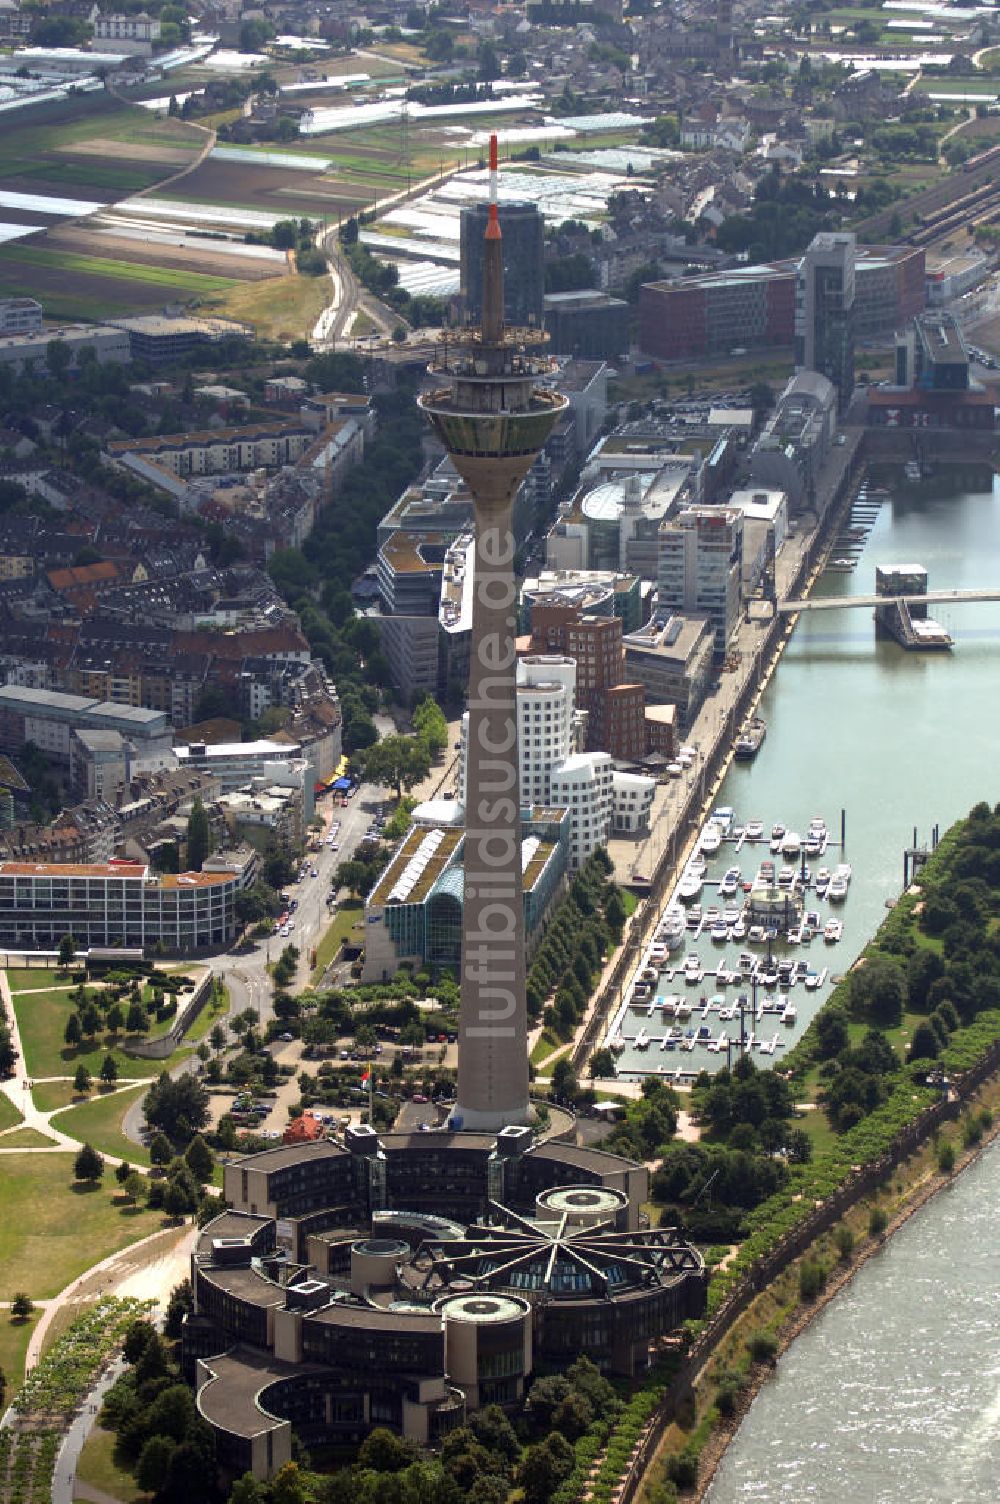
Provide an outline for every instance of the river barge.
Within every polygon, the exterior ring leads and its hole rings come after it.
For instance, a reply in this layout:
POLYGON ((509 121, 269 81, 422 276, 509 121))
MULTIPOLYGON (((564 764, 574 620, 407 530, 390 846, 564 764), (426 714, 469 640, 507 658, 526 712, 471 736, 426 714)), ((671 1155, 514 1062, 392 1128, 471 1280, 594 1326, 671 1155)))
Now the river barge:
POLYGON ((766 723, 760 716, 754 716, 743 725, 735 743, 734 752, 735 758, 740 761, 752 761, 756 756, 762 745, 766 735, 766 723))

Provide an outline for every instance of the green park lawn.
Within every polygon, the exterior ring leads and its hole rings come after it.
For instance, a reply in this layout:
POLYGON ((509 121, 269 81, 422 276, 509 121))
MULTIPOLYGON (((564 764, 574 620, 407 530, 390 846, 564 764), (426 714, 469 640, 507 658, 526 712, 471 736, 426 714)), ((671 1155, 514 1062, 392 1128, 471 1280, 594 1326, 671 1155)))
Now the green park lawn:
POLYGON ((33 1083, 32 1095, 35 1106, 42 1112, 52 1112, 85 1101, 87 1096, 77 1092, 71 1080, 53 1080, 33 1083))
POLYGON ((81 1063, 94 1075, 98 1075, 107 1053, 112 1054, 121 1077, 133 1078, 155 1075, 184 1058, 187 1049, 176 1051, 164 1061, 153 1061, 129 1056, 122 1047, 125 1037, 99 1033, 93 1042, 84 1041, 78 1046, 67 1046, 64 1041, 66 1023, 73 1009, 69 990, 51 989, 43 991, 14 993, 13 998, 28 1075, 35 1077, 73 1075, 81 1063))
POLYGON ((543 1029, 531 1052, 530 1058, 533 1065, 538 1065, 561 1048, 561 1042, 551 1033, 547 1029, 543 1029))
POLYGON ((16 1128, 10 1132, 0 1137, 0 1149, 8 1150, 12 1149, 45 1148, 53 1147, 56 1141, 49 1136, 32 1127, 16 1128))
POLYGON ((73 985, 68 974, 51 969, 41 968, 12 968, 7 970, 8 984, 12 993, 24 990, 39 990, 62 985, 69 986, 73 985))
POLYGON ((3 1272, 4 1293, 23 1290, 34 1299, 51 1298, 96 1262, 161 1228, 162 1214, 139 1207, 130 1207, 111 1199, 118 1188, 110 1176, 107 1183, 87 1189, 73 1181, 73 1153, 39 1155, 26 1154, 4 1155, 0 1177, 0 1268, 3 1272))
POLYGON ((22 1115, 9 1099, 4 1095, 0 1094, 0 1130, 8 1129, 17 1125, 22 1119, 22 1115))
POLYGON ((129 1108, 146 1093, 146 1086, 139 1086, 120 1091, 97 1095, 91 1100, 57 1113, 51 1120, 53 1126, 81 1141, 89 1143, 100 1152, 127 1160, 134 1165, 149 1167, 151 1162, 146 1148, 127 1139, 122 1130, 122 1121, 129 1108))
POLYGON ((0 1369, 6 1377, 8 1386, 7 1393, 8 1400, 22 1378, 27 1347, 37 1315, 24 1321, 17 1321, 10 1317, 9 1311, 4 1310, 0 1312, 0 1369))
POLYGON ((133 1476, 117 1466, 114 1459, 115 1434, 96 1426, 90 1432, 80 1456, 76 1469, 77 1478, 101 1493, 124 1504, 134 1504, 149 1497, 139 1489, 133 1476))

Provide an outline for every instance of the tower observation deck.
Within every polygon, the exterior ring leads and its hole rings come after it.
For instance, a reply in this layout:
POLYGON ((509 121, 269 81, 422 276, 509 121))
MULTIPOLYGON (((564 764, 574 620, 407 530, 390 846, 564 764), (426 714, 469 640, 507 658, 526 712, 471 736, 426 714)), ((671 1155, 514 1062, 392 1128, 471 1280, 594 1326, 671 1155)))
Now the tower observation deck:
POLYGON ((466 782, 463 921, 457 1103, 451 1119, 455 1128, 494 1130, 529 1119, 519 778, 515 680, 516 594, 513 571, 515 548, 511 509, 516 491, 569 401, 542 383, 554 373, 554 362, 536 351, 546 337, 535 329, 504 326, 502 242, 496 203, 497 143, 490 140, 490 202, 483 246, 483 324, 443 338, 429 374, 440 382, 417 399, 472 494, 476 530, 469 691, 468 757, 466 782))

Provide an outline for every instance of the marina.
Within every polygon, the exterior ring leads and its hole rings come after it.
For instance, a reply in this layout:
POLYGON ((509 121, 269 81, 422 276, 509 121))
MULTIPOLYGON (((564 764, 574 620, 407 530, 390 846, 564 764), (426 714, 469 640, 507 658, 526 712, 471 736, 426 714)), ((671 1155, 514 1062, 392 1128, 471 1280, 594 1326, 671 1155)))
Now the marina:
MULTIPOLYGON (((693 1008, 704 994, 725 993, 727 1007, 752 985, 716 980, 717 969, 739 973, 741 958, 806 961, 806 973, 791 988, 765 983, 763 967, 757 972, 757 1001, 779 990, 795 998, 795 1021, 766 1028, 747 1017, 747 1032, 768 1043, 777 1028, 785 1045, 765 1054, 751 1045, 757 1066, 773 1065, 794 1044, 900 891, 903 852, 911 843, 914 824, 946 823, 965 811, 981 785, 1000 731, 1000 707, 982 697, 983 675, 995 674, 1000 643, 1000 612, 986 601, 962 605, 959 626, 944 618, 960 649, 955 655, 909 654, 890 637, 875 635, 854 609, 804 611, 755 712, 767 723, 768 735, 754 760, 734 761, 705 816, 710 852, 695 841, 652 934, 652 947, 646 948, 620 996, 604 1042, 614 1042, 619 1078, 637 1081, 663 1067, 683 1083, 725 1064, 740 1036, 739 1019, 708 1012, 709 1040, 682 1048, 675 1035, 681 1021, 666 1018, 659 1005, 648 1018, 649 1002, 680 993, 693 1008), (751 892, 760 878, 754 899, 772 900, 786 929, 768 945, 766 916, 750 911, 751 892), (644 968, 654 971, 641 1015, 631 1004, 631 987, 644 968), (672 977, 689 950, 700 956, 701 980, 672 977), (720 890, 728 869, 740 868, 742 897, 722 897, 720 890), (641 1025, 648 1032, 649 1048, 637 1052, 632 1042, 641 1025), (911 737, 917 728, 928 754, 914 757, 911 737), (728 937, 712 939, 712 926, 727 923, 728 937), (727 922, 726 908, 741 910, 735 922, 727 922), (824 812, 826 833, 812 824, 824 812), (841 806, 849 817, 841 831, 841 806)), ((913 498, 900 486, 869 501, 862 571, 848 579, 829 568, 817 580, 809 600, 862 594, 881 560, 921 558, 944 591, 987 592, 1000 573, 1000 484, 982 469, 954 476, 942 471, 913 498), (954 538, 976 540, 958 550, 954 538)))
MULTIPOLYGON (((706 1071, 730 1065, 740 1053, 751 1053, 763 1064, 772 1064, 799 1035, 799 1012, 789 993, 800 987, 811 995, 810 1018, 830 978, 830 966, 803 954, 818 938, 831 945, 843 938, 843 920, 806 906, 832 899, 833 875, 814 876, 806 860, 809 847, 821 855, 833 846, 825 820, 813 815, 804 838, 777 821, 771 828, 770 848, 780 855, 782 866, 763 856, 764 822, 757 818, 740 823, 733 806, 718 806, 706 822, 614 1016, 605 1041, 616 1058, 616 1072, 622 1080, 667 1073, 679 1085, 706 1071), (651 1056, 651 1052, 693 1057, 666 1066, 651 1056), (767 1024, 783 1025, 770 1034, 767 1024), (730 946, 745 946, 734 955, 730 946)), ((852 868, 841 862, 835 867, 838 903, 848 896, 852 868)))

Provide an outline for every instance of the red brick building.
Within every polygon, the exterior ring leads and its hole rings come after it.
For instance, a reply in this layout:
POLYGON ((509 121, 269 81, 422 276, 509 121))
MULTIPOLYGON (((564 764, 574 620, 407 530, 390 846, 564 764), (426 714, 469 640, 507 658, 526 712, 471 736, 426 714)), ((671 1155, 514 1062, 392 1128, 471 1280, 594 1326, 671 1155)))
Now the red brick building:
POLYGON ((531 652, 559 653, 572 658, 577 664, 576 707, 588 713, 587 751, 607 751, 619 761, 635 761, 645 756, 645 692, 642 685, 625 682, 626 671, 621 618, 583 614, 571 605, 535 605, 532 614, 531 652))

